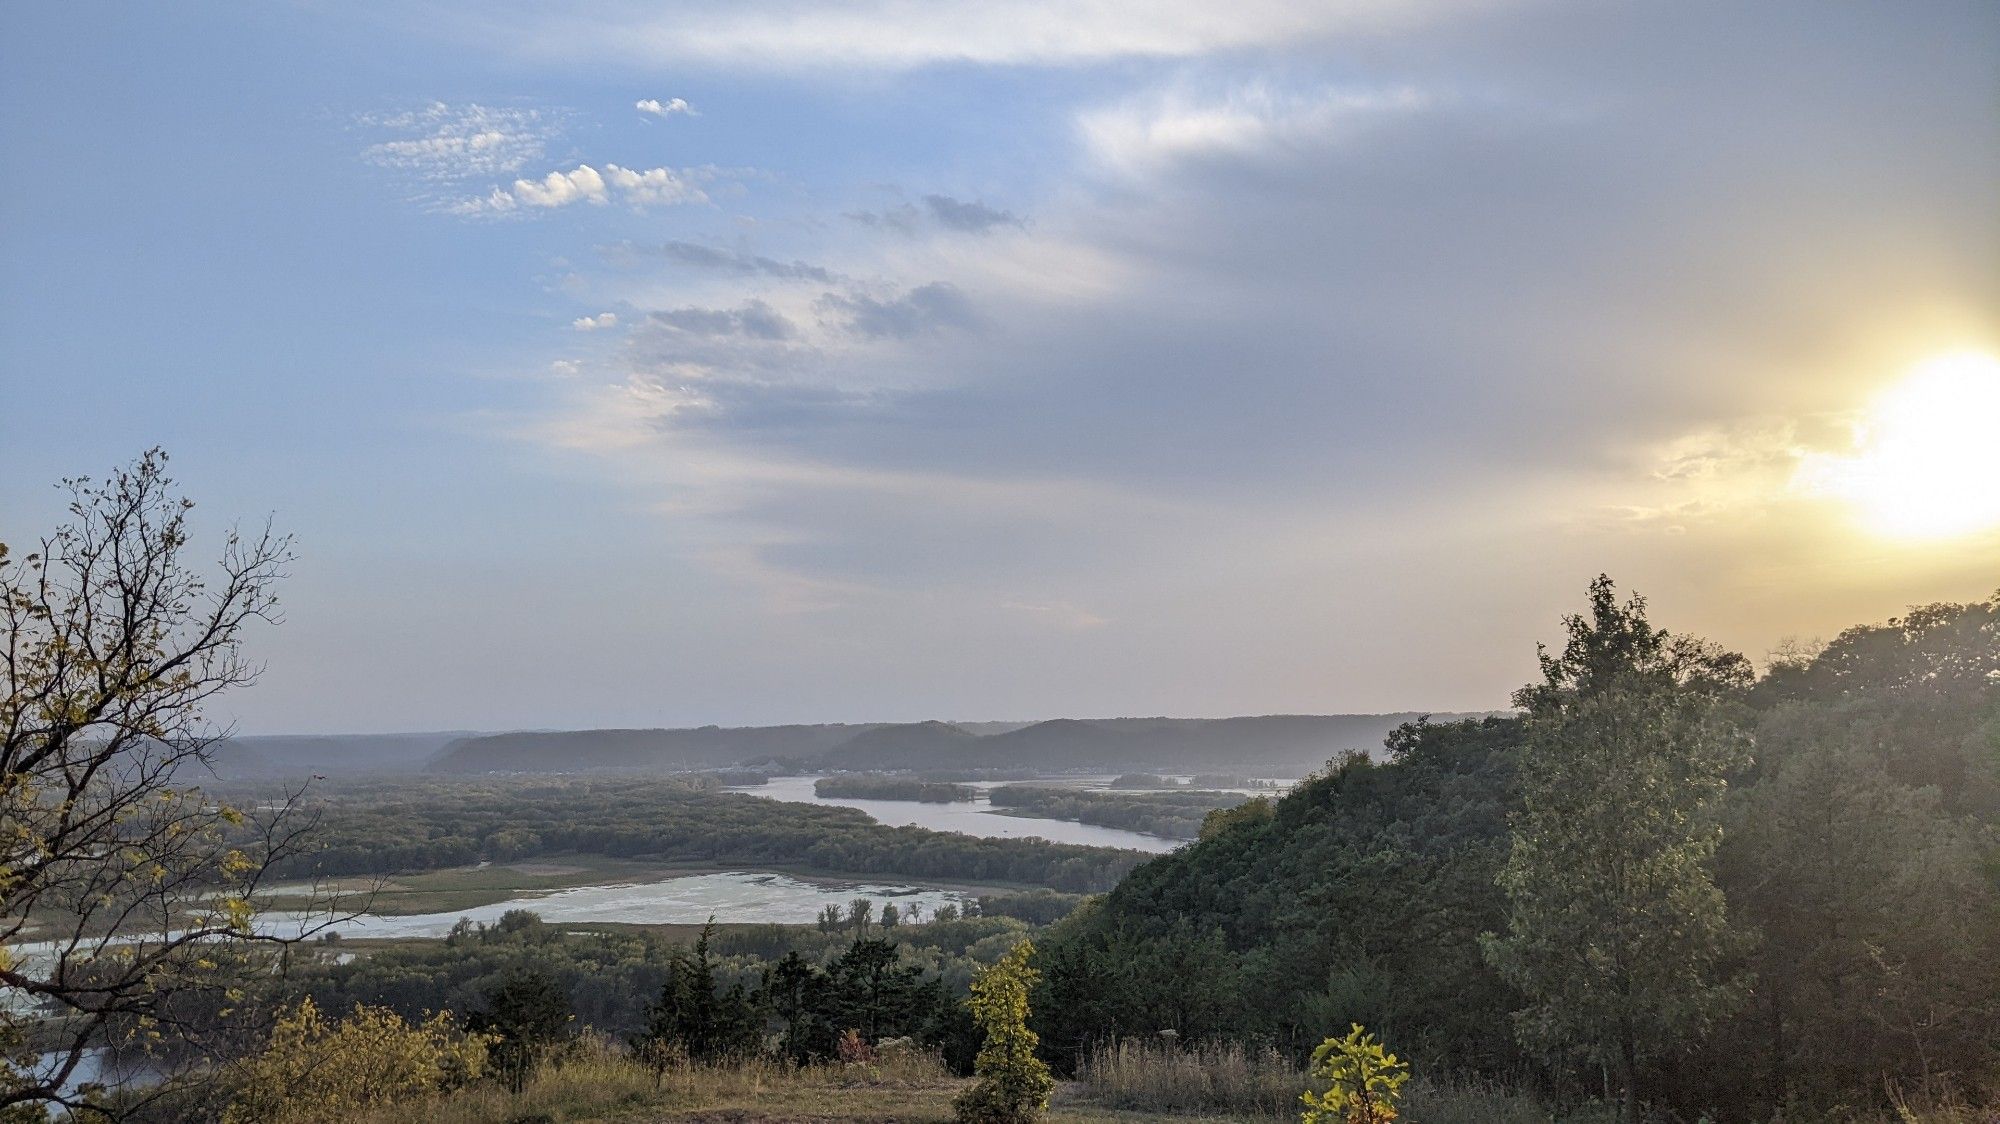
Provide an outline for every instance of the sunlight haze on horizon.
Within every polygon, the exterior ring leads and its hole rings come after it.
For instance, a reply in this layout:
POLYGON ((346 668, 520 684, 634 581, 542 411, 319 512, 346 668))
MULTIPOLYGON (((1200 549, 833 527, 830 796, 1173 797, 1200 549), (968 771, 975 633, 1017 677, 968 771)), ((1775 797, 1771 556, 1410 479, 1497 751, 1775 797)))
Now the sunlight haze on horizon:
POLYGON ((1986 598, 2000 582, 2000 5, 1369 0, 1346 3, 604 3, 439 2, 13 6, 0 30, 0 540, 20 553, 63 518, 62 478, 102 474, 157 444, 198 511, 197 556, 212 557, 228 522, 273 523, 298 537, 280 625, 249 636, 268 673, 216 713, 251 734, 1500 709, 1600 571, 1649 599, 1655 624, 1708 636, 1754 658, 1925 602, 1986 598))

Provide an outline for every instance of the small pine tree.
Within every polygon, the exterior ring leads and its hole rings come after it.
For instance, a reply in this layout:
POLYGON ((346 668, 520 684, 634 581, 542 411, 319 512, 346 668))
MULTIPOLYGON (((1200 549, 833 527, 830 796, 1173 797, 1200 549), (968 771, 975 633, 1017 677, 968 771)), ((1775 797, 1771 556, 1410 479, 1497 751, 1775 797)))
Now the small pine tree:
POLYGON ((1388 1124, 1396 1119, 1401 1086, 1409 1078, 1409 1066, 1387 1050, 1380 1041, 1356 1022, 1346 1037, 1329 1037, 1315 1050, 1309 1074, 1330 1084, 1325 1093, 1306 1092, 1301 1099, 1308 1106, 1301 1118, 1301 1124, 1388 1124))
POLYGON ((1023 940, 995 964, 982 970, 972 983, 969 1006, 986 1039, 973 1064, 978 1082, 959 1096, 953 1105, 960 1124, 1025 1124, 1041 1117, 1055 1084, 1046 1065, 1035 1055, 1040 1038, 1027 1026, 1029 993, 1040 974, 1028 963, 1034 952, 1033 943, 1023 940))
POLYGON ((468 1017, 468 1028, 492 1038, 490 1058, 494 1068, 505 1080, 511 1090, 519 1092, 544 1059, 571 1036, 574 1017, 568 995, 545 970, 514 965, 504 972, 483 1006, 468 1017))
POLYGON ((704 927, 692 950, 676 949, 668 960, 666 976, 657 1002, 650 1008, 646 1032, 631 1043, 637 1053, 651 1062, 657 1075, 675 1057, 706 1063, 743 1057, 758 1051, 763 1045, 763 1015, 739 983, 720 990, 715 977, 718 965, 710 953, 713 917, 704 927))

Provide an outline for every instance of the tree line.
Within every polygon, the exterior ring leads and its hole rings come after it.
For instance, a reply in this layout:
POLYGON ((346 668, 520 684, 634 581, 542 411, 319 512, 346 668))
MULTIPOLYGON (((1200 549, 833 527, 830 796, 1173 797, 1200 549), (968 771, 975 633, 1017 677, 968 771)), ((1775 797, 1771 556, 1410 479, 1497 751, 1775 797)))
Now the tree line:
POLYGON ((1171 1029, 1185 1037, 1267 1041, 1301 1055, 1327 1027, 1357 1022, 1379 1030, 1423 1067, 1530 1082, 1555 1098, 1611 1097, 1633 1118, 1644 1104, 1729 1121, 1817 1118, 1841 1106, 1879 1106, 1892 1089, 1979 1092, 2000 1067, 2000 600, 1925 606, 1887 624, 1849 629, 1820 650, 1783 656, 1758 676, 1741 656, 1651 626, 1642 603, 1600 580, 1510 717, 1401 727, 1389 740, 1387 762, 1349 755, 1254 816, 1225 812, 1198 844, 1140 867, 1113 892, 1070 916, 1042 942, 1038 1026, 1057 1064, 1072 1064, 1094 1041, 1171 1029))
POLYGON ((935 803, 972 802, 978 797, 978 790, 971 785, 924 780, 913 776, 892 776, 880 774, 844 774, 819 778, 814 784, 815 794, 824 797, 845 797, 863 799, 901 800, 935 803))
POLYGON ((1113 792, 1064 786, 1014 784, 995 787, 988 796, 994 807, 1014 813, 1141 832, 1176 839, 1196 839, 1206 816, 1212 811, 1236 806, 1247 799, 1239 793, 1182 790, 1135 792, 1113 792))

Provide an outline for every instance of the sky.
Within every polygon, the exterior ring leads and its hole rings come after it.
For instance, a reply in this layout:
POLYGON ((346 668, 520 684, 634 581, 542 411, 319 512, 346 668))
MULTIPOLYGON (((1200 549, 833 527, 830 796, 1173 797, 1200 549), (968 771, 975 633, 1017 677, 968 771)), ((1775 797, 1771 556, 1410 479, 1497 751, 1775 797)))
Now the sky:
POLYGON ((59 481, 166 447, 210 553, 229 522, 271 519, 298 538, 280 625, 247 638, 266 674, 213 712, 256 733, 1499 708, 1599 571, 1650 597, 1654 618, 1755 657, 1928 601, 1981 599, 2000 587, 2000 7, 1990 3, 1128 0, 523 3, 512 0, 221 4, 10 4, 0 36, 0 541, 25 544, 61 519, 59 481))

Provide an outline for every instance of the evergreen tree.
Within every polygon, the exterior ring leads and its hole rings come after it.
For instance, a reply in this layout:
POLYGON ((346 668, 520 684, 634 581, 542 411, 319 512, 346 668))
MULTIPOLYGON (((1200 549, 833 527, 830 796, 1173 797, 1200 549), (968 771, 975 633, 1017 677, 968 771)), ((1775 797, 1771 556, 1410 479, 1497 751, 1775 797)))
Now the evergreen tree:
POLYGON ((487 996, 485 1004, 468 1017, 468 1030, 491 1037, 490 1064, 507 1082, 510 1088, 518 1093, 534 1070, 571 1035, 573 1013, 566 991, 544 970, 518 965, 507 969, 487 996))
POLYGON ((670 958, 658 1001, 650 1009, 646 1031, 633 1046, 660 1067, 676 1052, 690 1060, 705 1063, 746 1056, 761 1048, 763 1037, 763 1017, 740 983, 719 990, 715 976, 717 966, 709 951, 714 919, 709 919, 691 950, 677 949, 670 958))
POLYGON ((821 1015, 827 984, 824 974, 795 951, 791 951, 764 971, 759 998, 780 1025, 777 1047, 780 1053, 797 1065, 804 1065, 816 1056, 819 1043, 831 1039, 832 1032, 821 1015))
POLYGON ((1554 1063, 1579 1058, 1617 1074, 1626 1121, 1638 1120, 1640 1068, 1709 1024, 1741 995, 1724 966, 1737 945, 1710 867, 1722 834, 1715 815, 1730 772, 1746 763, 1746 740, 1724 713, 1751 681, 1747 660, 1702 642, 1653 629, 1637 596, 1620 604, 1610 579, 1600 576, 1590 587, 1590 614, 1567 618, 1568 641, 1561 654, 1541 653, 1544 680, 1517 693, 1515 703, 1528 713, 1519 771, 1522 805, 1512 822, 1511 852, 1499 880, 1508 897, 1508 931, 1485 941, 1486 954, 1530 1002, 1515 1016, 1522 1043, 1554 1063))
POLYGON ((856 1029, 870 1045, 884 1038, 914 1034, 936 1000, 920 966, 902 961, 901 945, 882 939, 855 940, 848 950, 827 966, 823 1017, 839 1030, 856 1029))

